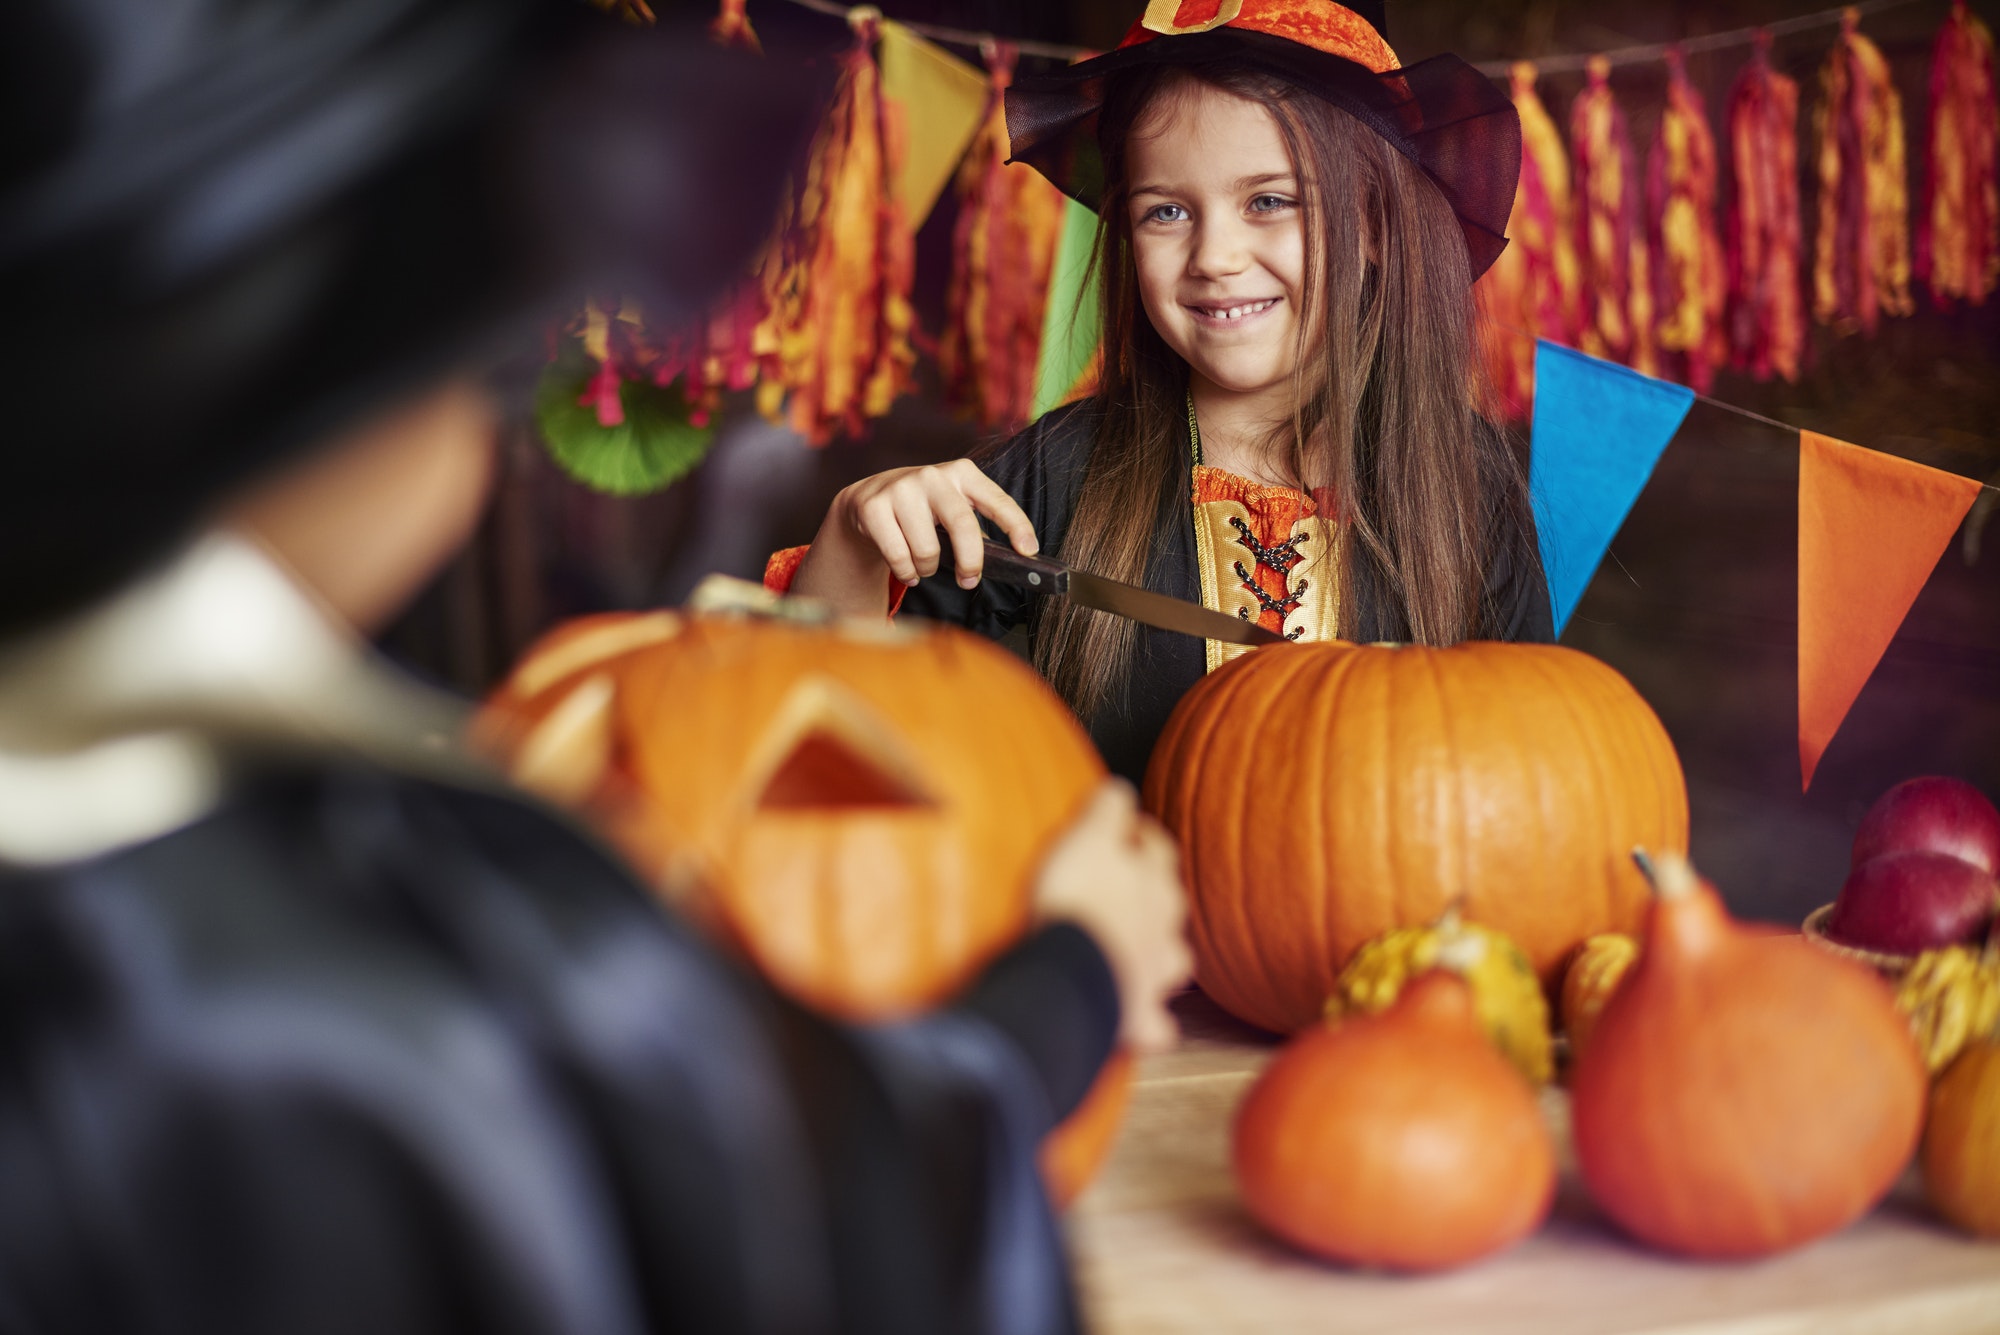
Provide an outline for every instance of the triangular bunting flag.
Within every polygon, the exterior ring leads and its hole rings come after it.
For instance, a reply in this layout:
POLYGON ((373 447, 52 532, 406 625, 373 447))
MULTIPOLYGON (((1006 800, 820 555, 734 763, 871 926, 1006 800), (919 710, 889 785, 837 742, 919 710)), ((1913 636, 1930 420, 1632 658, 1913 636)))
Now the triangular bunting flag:
POLYGON ((1101 335, 1096 273, 1091 265, 1098 221, 1094 212, 1072 200, 1066 200, 1064 220, 1049 281, 1041 344, 1036 369, 1032 413, 1034 418, 1089 391, 1086 379, 1093 368, 1101 335))
POLYGON ((1647 377, 1624 367, 1544 341, 1537 344, 1531 443, 1530 490, 1557 633, 1561 633, 1612 540, 1695 398, 1692 389, 1647 377))
POLYGON ((1819 760, 1982 487, 1979 482, 1806 431, 1801 432, 1798 603, 1799 744, 1803 789, 1808 788, 1819 760))
POLYGON ((905 149, 893 188, 913 233, 923 225, 984 117, 988 88, 984 73, 933 45, 902 24, 887 20, 881 23, 879 55, 883 92, 902 107, 905 149))

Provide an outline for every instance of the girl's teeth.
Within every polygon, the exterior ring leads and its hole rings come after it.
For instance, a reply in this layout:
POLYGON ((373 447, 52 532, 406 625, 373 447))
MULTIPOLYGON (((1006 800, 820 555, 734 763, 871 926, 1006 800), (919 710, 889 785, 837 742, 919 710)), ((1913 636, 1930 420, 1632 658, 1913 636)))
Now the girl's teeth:
POLYGON ((1260 312, 1274 303, 1269 300, 1247 305, 1217 310, 1210 312, 1215 318, 1230 320, 1241 318, 1246 315, 1260 312))

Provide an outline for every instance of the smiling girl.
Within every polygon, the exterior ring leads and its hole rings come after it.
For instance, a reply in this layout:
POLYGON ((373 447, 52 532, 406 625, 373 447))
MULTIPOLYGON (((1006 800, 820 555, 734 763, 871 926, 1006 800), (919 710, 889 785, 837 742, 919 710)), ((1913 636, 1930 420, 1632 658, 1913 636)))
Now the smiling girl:
POLYGON ((1467 63, 1445 55, 1402 69, 1373 21, 1322 0, 1156 0, 1117 50, 1039 79, 1020 78, 1006 95, 1013 154, 1101 213, 1097 254, 1105 344, 1098 386, 1090 398, 1048 414, 983 461, 889 470, 840 492, 804 559, 774 559, 771 582, 860 611, 904 610, 999 634, 1026 621, 1036 665, 1086 722, 1114 770, 1137 779, 1167 715, 1186 688, 1238 651, 981 581, 982 517, 1025 555, 1045 547, 1069 564, 1233 613, 1297 640, 1549 639, 1553 632, 1519 459, 1479 411, 1471 283, 1499 254, 1519 168, 1519 124, 1506 98, 1467 63))

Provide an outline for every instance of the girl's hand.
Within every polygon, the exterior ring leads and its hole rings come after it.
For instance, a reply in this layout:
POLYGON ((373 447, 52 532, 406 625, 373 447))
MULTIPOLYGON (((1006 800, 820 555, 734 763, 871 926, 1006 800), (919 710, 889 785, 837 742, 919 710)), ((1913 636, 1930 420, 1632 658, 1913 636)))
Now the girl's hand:
POLYGON ((1171 1045, 1179 1032, 1164 1000, 1190 976, 1192 960, 1184 935, 1186 909, 1176 844, 1158 823, 1138 810, 1135 793, 1124 780, 1108 779, 1046 860, 1035 889, 1035 909, 1039 920, 1069 920, 1089 931, 1104 951, 1118 981, 1122 1011, 1121 1041, 1135 1051, 1156 1051, 1171 1045))
POLYGON ((982 515, 998 526, 1018 553, 1034 556, 1040 547, 1032 525, 1015 500, 967 458, 941 464, 894 469, 862 479, 839 492, 795 578, 792 591, 833 601, 852 611, 881 612, 885 572, 907 586, 937 572, 944 560, 938 529, 950 538, 955 579, 962 588, 976 587, 982 574, 984 538, 977 519, 982 515))

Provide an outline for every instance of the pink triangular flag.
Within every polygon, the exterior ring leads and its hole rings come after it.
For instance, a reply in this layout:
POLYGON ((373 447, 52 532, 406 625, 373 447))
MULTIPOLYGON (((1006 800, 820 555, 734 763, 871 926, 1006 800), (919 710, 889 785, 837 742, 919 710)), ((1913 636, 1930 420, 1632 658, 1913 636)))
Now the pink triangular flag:
POLYGON ((1803 790, 1808 787, 1820 758, 1981 489, 1977 481, 1804 430, 1800 465, 1798 615, 1799 739, 1803 790))

